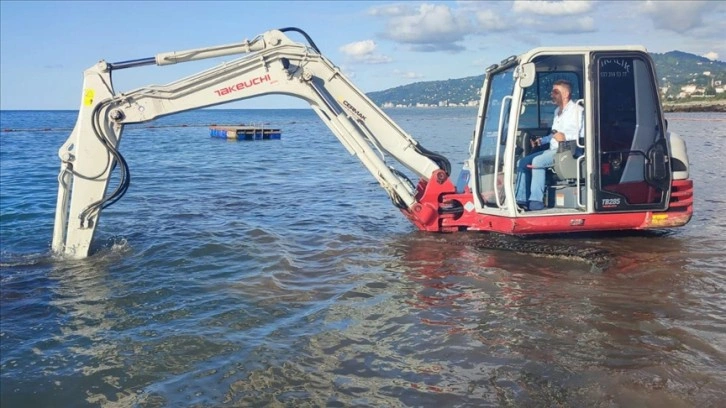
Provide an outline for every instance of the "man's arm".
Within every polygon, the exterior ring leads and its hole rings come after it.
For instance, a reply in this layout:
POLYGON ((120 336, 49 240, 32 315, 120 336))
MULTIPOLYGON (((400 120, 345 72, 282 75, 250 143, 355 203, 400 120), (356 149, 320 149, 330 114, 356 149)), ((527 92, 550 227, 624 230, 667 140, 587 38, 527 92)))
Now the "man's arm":
POLYGON ((539 140, 539 144, 542 145, 549 143, 554 137, 556 141, 557 140, 559 140, 555 137, 556 135, 556 131, 554 130, 549 134, 540 138, 539 140))

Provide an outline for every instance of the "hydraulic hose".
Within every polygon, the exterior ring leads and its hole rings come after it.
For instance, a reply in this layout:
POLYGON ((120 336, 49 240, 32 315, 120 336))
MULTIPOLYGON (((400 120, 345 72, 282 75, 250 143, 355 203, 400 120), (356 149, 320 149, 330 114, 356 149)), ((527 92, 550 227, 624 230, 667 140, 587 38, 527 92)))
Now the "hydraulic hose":
POLYGON ((279 31, 284 32, 292 31, 297 32, 304 36, 305 38, 308 42, 312 49, 313 48, 318 54, 322 54, 321 53, 319 49, 315 44, 309 35, 304 31, 298 28, 294 27, 285 27, 287 28, 283 28, 279 29, 279 31))
POLYGON ((449 160, 445 157, 437 153, 430 151, 423 147, 419 144, 417 144, 416 147, 417 152, 432 160, 438 165, 440 169, 444 170, 447 175, 451 176, 451 165, 449 160))
POLYGON ((105 103, 99 103, 92 113, 92 126, 94 134, 98 140, 102 143, 109 153, 113 156, 120 168, 121 172, 121 179, 116 189, 109 195, 87 206, 79 215, 81 226, 84 227, 86 222, 98 211, 106 208, 115 203, 124 196, 130 184, 131 175, 126 160, 114 146, 107 137, 105 133, 98 123, 98 118, 102 107, 105 106, 105 103))

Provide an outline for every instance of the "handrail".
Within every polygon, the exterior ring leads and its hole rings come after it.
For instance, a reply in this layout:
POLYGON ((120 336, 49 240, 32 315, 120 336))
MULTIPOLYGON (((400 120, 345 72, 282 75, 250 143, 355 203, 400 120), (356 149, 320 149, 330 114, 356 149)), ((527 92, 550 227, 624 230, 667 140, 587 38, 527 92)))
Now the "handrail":
POLYGON ((582 197, 581 192, 581 168, 582 162, 585 158, 587 154, 584 154, 578 158, 576 162, 577 163, 576 168, 576 175, 577 173, 576 182, 576 191, 577 203, 580 208, 586 207, 585 203, 581 202, 582 197))
POLYGON ((506 105, 505 101, 508 99, 512 101, 512 95, 507 95, 502 98, 502 105, 500 109, 499 124, 498 128, 496 145, 495 154, 495 160, 494 173, 492 178, 493 186, 494 193, 496 202, 498 208, 502 208, 502 207, 499 195, 499 191, 497 187, 497 183, 499 168, 499 146, 501 146, 501 140, 503 128, 503 123, 504 109, 506 105))
MULTIPOLYGON (((581 138, 578 133, 578 137, 575 139, 577 147, 583 149, 583 154, 577 159, 576 178, 576 190, 577 203, 580 208, 587 207, 581 200, 581 187, 580 183, 581 177, 581 171, 580 171, 582 163, 581 163, 587 156, 584 143, 585 137, 581 138), (581 139, 584 140, 582 144, 580 143, 581 139)), ((581 126, 583 133, 585 132, 584 125, 584 118, 585 114, 584 105, 584 99, 580 99, 575 103, 583 108, 581 115, 582 122, 581 126)))

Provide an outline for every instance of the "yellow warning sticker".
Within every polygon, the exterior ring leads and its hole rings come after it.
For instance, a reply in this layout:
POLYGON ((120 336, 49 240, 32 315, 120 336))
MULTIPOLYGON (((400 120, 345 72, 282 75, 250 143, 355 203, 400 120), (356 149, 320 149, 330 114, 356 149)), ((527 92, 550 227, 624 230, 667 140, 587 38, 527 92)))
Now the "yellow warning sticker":
POLYGON ((653 213, 651 222, 654 224, 660 224, 664 223, 668 221, 668 214, 654 214, 653 213))
POLYGON ((83 104, 86 106, 90 106, 93 104, 93 100, 95 95, 95 91, 92 89, 87 89, 84 91, 83 100, 83 104))

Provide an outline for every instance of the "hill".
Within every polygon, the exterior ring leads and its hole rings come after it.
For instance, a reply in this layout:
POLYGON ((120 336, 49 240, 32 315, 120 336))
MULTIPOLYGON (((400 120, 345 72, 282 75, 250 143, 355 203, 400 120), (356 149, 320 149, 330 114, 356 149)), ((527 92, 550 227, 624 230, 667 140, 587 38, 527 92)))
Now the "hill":
POLYGON ((379 106, 401 105, 408 106, 414 106, 423 104, 436 106, 442 101, 448 101, 449 104, 468 104, 473 100, 475 105, 479 99, 480 90, 485 75, 481 75, 468 77, 457 79, 452 79, 437 81, 418 82, 381 91, 369 93, 368 96, 379 106))
MULTIPOLYGON (((663 54, 655 53, 650 53, 656 65, 660 86, 663 91, 663 97, 670 100, 690 100, 690 97, 709 95, 716 99, 725 98, 726 93, 717 94, 715 87, 726 85, 726 63, 721 61, 712 61, 706 58, 680 51, 671 51, 663 54), (682 94, 681 88, 687 85, 695 85, 693 90, 686 95, 682 94)), ((367 94, 377 105, 385 107, 398 106, 436 106, 444 104, 453 105, 474 105, 478 104, 480 89, 483 82, 484 74, 457 79, 418 82, 367 94)))
POLYGON ((653 53, 650 54, 655 62, 661 88, 668 88, 664 96, 674 98, 680 93, 681 87, 691 84, 704 89, 713 88, 716 83, 726 84, 726 63, 721 61, 713 61, 703 57, 680 51, 671 51, 663 54, 653 53))

